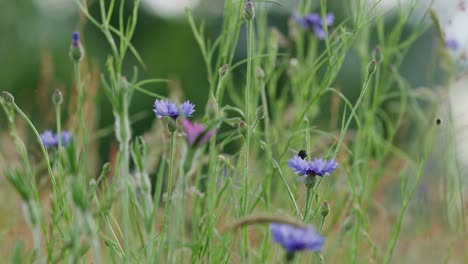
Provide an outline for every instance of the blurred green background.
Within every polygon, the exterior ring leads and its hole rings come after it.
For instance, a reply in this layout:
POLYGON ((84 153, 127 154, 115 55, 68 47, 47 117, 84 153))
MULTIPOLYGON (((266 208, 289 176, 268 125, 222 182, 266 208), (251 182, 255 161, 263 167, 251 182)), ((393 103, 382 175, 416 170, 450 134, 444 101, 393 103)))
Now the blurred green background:
MULTIPOLYGON (((21 0, 17 1, 0 1, 0 89, 9 91, 15 96, 17 103, 32 119, 40 131, 55 126, 53 108, 49 100, 53 90, 59 87, 64 93, 66 102, 70 99, 73 88, 73 66, 68 56, 72 32, 77 30, 81 32, 82 42, 85 49, 86 63, 89 68, 105 74, 105 64, 109 49, 102 33, 93 25, 80 18, 79 11, 73 0, 21 0)), ((197 44, 185 17, 183 5, 192 5, 197 21, 206 20, 208 38, 214 39, 220 31, 223 9, 223 1, 210 1, 176 0, 172 1, 150 0, 145 0, 141 3, 139 22, 132 42, 143 58, 146 68, 140 68, 140 79, 151 78, 167 78, 175 81, 183 89, 185 99, 189 99, 197 105, 200 114, 203 110, 208 88, 205 67, 197 44)), ((433 33, 429 30, 415 44, 411 51, 407 55, 400 71, 413 87, 427 85, 429 68, 421 65, 431 65, 431 51, 434 44, 433 33)), ((347 96, 352 100, 358 96, 361 84, 357 53, 352 49, 335 84, 347 96)), ((132 113, 144 113, 142 120, 133 125, 135 136, 150 128, 153 119, 152 104, 154 99, 137 92, 132 105, 132 113)), ((282 5, 272 4, 269 15, 271 25, 276 27, 287 36, 287 25, 295 6, 295 1, 280 1, 282 5)), ((110 105, 99 88, 96 97, 98 108, 98 128, 112 125, 113 119, 110 105)), ((329 10, 335 13, 337 23, 350 16, 343 8, 341 1, 330 1, 329 10)), ((245 58, 244 32, 242 32, 235 61, 245 58)), ((125 71, 129 76, 134 65, 138 65, 136 59, 129 53, 125 71)), ((166 96, 168 85, 151 86, 148 89, 166 96)), ((97 17, 99 13, 97 2, 90 1, 90 13, 97 17)), ((377 46, 376 39, 371 33, 370 49, 377 46)), ((105 139, 100 149, 102 154, 106 153, 108 147, 105 139)), ((0 126, 4 130, 6 123, 2 112, 0 116, 0 126)), ((394 18, 390 12, 387 19, 388 26, 392 25, 394 18)), ((130 14, 132 5, 128 3, 124 12, 130 14)))

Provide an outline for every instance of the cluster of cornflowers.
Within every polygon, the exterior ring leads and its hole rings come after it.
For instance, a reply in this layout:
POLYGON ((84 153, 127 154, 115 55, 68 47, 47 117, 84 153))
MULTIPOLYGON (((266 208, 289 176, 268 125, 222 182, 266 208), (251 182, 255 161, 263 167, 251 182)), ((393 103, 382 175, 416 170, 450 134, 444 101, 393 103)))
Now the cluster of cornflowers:
POLYGON ((181 122, 188 142, 190 146, 197 146, 202 144, 209 140, 217 130, 209 130, 202 124, 194 123, 187 119, 187 117, 191 117, 195 110, 195 106, 188 100, 181 104, 177 104, 168 100, 161 100, 157 99, 154 103, 154 107, 153 110, 158 118, 169 118, 173 121, 177 121, 178 118, 182 118, 181 122))

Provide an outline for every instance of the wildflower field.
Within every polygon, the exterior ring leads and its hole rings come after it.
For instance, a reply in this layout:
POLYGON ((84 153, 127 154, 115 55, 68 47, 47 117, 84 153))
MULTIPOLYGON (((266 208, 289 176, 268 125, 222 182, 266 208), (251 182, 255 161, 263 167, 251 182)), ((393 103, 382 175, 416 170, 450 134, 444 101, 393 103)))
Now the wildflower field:
MULTIPOLYGON (((467 209, 468 159, 464 143, 467 83, 465 47, 468 41, 467 12, 464 1, 269 0, 182 1, 181 6, 190 2, 199 3, 182 10, 177 20, 153 20, 148 13, 150 0, 66 0, 71 16, 66 19, 22 19, 29 31, 48 31, 35 33, 37 39, 20 32, 13 38, 2 28, 27 28, 15 25, 22 8, 15 0, 5 6, 0 15, 7 23, 0 27, 0 55, 7 61, 0 64, 0 147, 0 263, 468 263, 467 209)), ((45 16, 66 15, 48 8, 45 16)))

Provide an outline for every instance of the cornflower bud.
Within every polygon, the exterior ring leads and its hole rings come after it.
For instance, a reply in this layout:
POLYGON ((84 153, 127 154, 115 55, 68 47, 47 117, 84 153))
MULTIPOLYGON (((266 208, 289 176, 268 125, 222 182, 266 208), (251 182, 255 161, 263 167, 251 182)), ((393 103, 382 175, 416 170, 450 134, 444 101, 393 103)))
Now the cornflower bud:
POLYGON ((226 76, 229 72, 229 65, 227 64, 225 64, 221 66, 218 72, 220 77, 222 77, 226 76))
POLYGON ((84 56, 84 52, 81 44, 80 41, 79 33, 78 32, 74 32, 73 34, 71 47, 70 48, 69 54, 72 61, 76 63, 80 61, 84 56))
POLYGON ((63 101, 63 97, 62 92, 58 89, 56 89, 53 94, 52 96, 52 100, 55 105, 61 105, 63 101))
POLYGON ((328 216, 328 215, 330 211, 330 207, 327 201, 324 201, 321 206, 320 209, 320 215, 321 213, 322 217, 324 217, 328 216))
POLYGON ((376 70, 376 62, 377 61, 373 60, 369 63, 368 67, 368 71, 369 75, 373 74, 376 70))
POLYGON ((8 92, 4 91, 3 90, 1 96, 5 103, 14 103, 14 99, 13 95, 8 92))
POLYGON ((254 19, 255 15, 255 9, 252 1, 251 0, 247 0, 244 5, 243 12, 243 16, 245 20, 249 21, 254 19))

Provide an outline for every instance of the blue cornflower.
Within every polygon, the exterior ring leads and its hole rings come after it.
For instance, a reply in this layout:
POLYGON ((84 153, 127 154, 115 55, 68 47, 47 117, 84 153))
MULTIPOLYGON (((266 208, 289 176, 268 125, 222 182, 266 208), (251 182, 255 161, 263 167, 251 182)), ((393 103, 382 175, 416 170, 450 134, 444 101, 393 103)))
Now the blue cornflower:
POLYGON ((452 38, 446 38, 445 41, 445 47, 448 49, 454 50, 458 50, 460 48, 460 44, 456 39, 452 38))
POLYGON ((301 176, 306 175, 308 174, 309 170, 310 167, 309 162, 297 155, 293 156, 288 162, 288 166, 292 169, 293 169, 296 174, 301 176))
MULTIPOLYGON (((59 142, 59 135, 57 134, 53 134, 52 131, 48 130, 43 132, 40 136, 42 142, 46 148, 55 147, 57 147, 59 142)), ((62 131, 60 135, 61 142, 62 146, 67 146, 70 142, 71 138, 71 134, 67 131, 62 131)))
POLYGON ((329 160, 325 160, 321 158, 314 158, 314 160, 310 161, 309 162, 309 170, 308 174, 313 174, 321 177, 327 174, 331 173, 338 167, 338 163, 334 160, 333 159, 329 160))
POLYGON ((321 251, 325 240, 325 238, 321 236, 316 232, 314 227, 311 225, 305 227, 301 227, 293 226, 288 224, 276 223, 270 223, 270 229, 272 233, 274 241, 281 245, 287 252, 288 254, 292 254, 297 251, 306 250, 310 250, 316 252, 321 251))
POLYGON ((296 155, 288 161, 288 166, 293 169, 295 173, 301 176, 319 176, 321 177, 327 174, 331 173, 338 167, 338 163, 333 159, 329 160, 325 160, 321 158, 314 158, 314 160, 308 161, 302 158, 298 155, 296 155))
POLYGON ((313 188, 315 185, 315 177, 318 176, 322 177, 325 175, 330 174, 340 165, 333 159, 329 160, 325 160, 321 158, 315 158, 312 160, 308 161, 304 158, 307 156, 304 151, 300 151, 298 155, 293 156, 288 162, 288 166, 298 175, 303 177, 298 178, 304 182, 307 188, 313 188))
POLYGON ((325 17, 325 25, 324 25, 321 17, 320 14, 316 13, 311 13, 302 17, 295 16, 293 17, 299 25, 301 25, 304 29, 309 30, 313 30, 315 35, 318 39, 323 40, 325 39, 325 35, 324 26, 330 26, 334 23, 334 16, 332 13, 328 13, 325 17))
POLYGON ((176 104, 168 100, 156 100, 154 104, 154 111, 157 117, 159 118, 166 117, 170 117, 174 119, 174 120, 181 116, 189 117, 190 116, 195 112, 194 105, 188 101, 186 101, 180 105, 176 105, 176 104))

